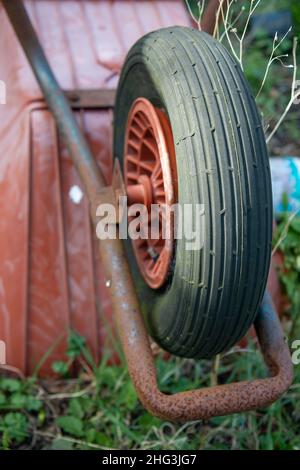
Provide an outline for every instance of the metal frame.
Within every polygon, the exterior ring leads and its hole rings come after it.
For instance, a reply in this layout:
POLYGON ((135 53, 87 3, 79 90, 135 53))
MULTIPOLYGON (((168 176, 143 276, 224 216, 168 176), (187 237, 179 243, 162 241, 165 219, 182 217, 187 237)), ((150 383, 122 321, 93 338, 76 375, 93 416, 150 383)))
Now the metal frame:
POLYGON ((114 108, 115 99, 116 93, 116 89, 86 89, 82 90, 78 89, 72 90, 65 90, 64 93, 68 99, 72 109, 103 109, 114 108))
MULTIPOLYGON (((265 295, 255 323, 255 328, 265 361, 269 368, 272 377, 235 383, 169 395, 164 394, 158 389, 155 366, 148 335, 140 310, 132 279, 120 239, 112 240, 107 239, 99 243, 100 256, 107 276, 115 320, 128 364, 129 372, 141 401, 150 412, 161 418, 174 421, 184 421, 201 419, 259 408, 270 404, 289 388, 293 375, 292 365, 288 346, 285 342, 282 328, 269 296, 265 295)), ((80 176, 90 203, 90 211, 93 224, 97 223, 96 208, 103 201, 107 202, 108 195, 112 195, 117 188, 106 187, 103 176, 74 117, 68 100, 60 88, 49 65, 21 0, 2 0, 3 5, 29 61, 42 90, 45 100, 53 115, 80 176)))

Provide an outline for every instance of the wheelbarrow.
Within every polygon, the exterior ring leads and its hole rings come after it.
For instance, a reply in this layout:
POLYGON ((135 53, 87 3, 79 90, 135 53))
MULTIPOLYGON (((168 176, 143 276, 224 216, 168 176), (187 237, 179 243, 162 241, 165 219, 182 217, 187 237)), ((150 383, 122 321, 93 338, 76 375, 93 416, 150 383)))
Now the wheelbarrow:
MULTIPOLYGON (((79 175, 94 229, 99 235, 99 226, 103 221, 103 207, 116 208, 116 220, 109 219, 106 225, 116 236, 101 236, 97 243, 104 275, 102 279, 112 308, 113 322, 117 328, 133 383, 143 405, 157 417, 174 421, 188 421, 255 409, 269 405, 288 389, 292 380, 292 366, 288 347, 270 297, 265 291, 271 258, 272 216, 271 183, 267 151, 262 127, 252 94, 240 68, 223 46, 206 33, 186 26, 172 26, 156 30, 141 37, 129 51, 123 65, 115 100, 113 90, 64 91, 59 87, 22 1, 3 0, 2 4, 30 64, 62 139, 79 175), (196 358, 210 358, 230 348, 242 338, 253 323, 263 355, 270 372, 270 377, 167 395, 158 389, 154 359, 151 349, 149 335, 165 350, 178 356, 196 358), (109 171, 100 167, 93 155, 72 108, 92 108, 97 107, 113 108, 113 163, 109 171), (149 208, 153 206, 165 208, 155 216, 158 235, 129 239, 123 235, 122 223, 134 220, 132 209, 135 205, 149 208), (200 222, 202 236, 195 248, 185 230, 181 237, 177 237, 178 218, 171 208, 189 207, 188 217, 184 212, 181 226, 193 228, 200 222), (119 210, 122 197, 127 201, 126 209, 119 210), (190 211, 199 205, 201 212, 190 211)), ((211 2, 207 14, 207 31, 212 30, 215 22, 216 2, 211 2)), ((141 236, 149 230, 149 219, 139 218, 136 226, 141 236)), ((79 185, 74 185, 69 195, 75 202, 82 197, 79 185)), ((46 109, 39 101, 31 104, 37 109, 46 109)), ((80 4, 84 15, 90 11, 80 4)), ((166 2, 177 7, 179 2, 166 2)))

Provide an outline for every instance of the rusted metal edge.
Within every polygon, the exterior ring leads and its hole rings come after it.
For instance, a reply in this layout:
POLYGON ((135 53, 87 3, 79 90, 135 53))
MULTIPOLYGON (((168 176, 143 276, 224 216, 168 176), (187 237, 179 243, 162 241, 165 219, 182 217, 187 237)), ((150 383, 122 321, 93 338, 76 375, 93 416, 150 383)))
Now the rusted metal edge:
MULTIPOLYGON (((256 321, 255 326, 262 352, 271 374, 268 378, 229 384, 178 393, 174 395, 163 394, 158 388, 155 365, 146 328, 142 317, 128 264, 124 252, 122 242, 118 238, 113 240, 107 239, 99 243, 100 254, 108 282, 115 319, 131 376, 140 400, 149 411, 160 418, 175 421, 188 421, 249 410, 266 406, 274 401, 289 388, 292 380, 292 365, 289 350, 284 338, 280 323, 268 295, 265 296, 256 321)), ((47 61, 21 0, 2 0, 5 9, 17 34, 43 92, 46 101, 53 114, 77 169, 90 202, 92 220, 96 224, 96 207, 107 195, 104 179, 76 122, 67 99, 60 89, 47 61)))

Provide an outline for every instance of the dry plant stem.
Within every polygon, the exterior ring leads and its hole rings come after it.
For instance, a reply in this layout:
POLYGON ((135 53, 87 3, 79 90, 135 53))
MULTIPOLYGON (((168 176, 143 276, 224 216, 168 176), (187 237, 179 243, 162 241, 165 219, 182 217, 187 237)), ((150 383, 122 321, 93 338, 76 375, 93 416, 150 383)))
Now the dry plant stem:
POLYGON ((228 19, 231 6, 232 6, 233 0, 231 0, 229 4, 225 15, 224 16, 223 1, 220 5, 220 11, 222 16, 222 20, 224 25, 224 32, 226 37, 232 53, 238 62, 240 63, 240 59, 236 52, 231 40, 229 33, 229 29, 228 27, 229 23, 228 19))
MULTIPOLYGON (((238 22, 240 18, 244 11, 242 8, 241 10, 236 17, 233 22, 228 25, 230 29, 233 34, 238 37, 235 31, 233 28, 238 22)), ((222 42, 224 38, 225 34, 225 30, 219 38, 219 41, 222 42)))
POLYGON ((259 5, 261 0, 250 0, 250 5, 248 13, 243 31, 241 36, 239 37, 235 30, 231 29, 232 25, 236 23, 237 19, 231 24, 229 21, 229 16, 231 7, 233 3, 233 0, 231 0, 229 4, 225 15, 224 16, 223 2, 220 1, 220 10, 222 18, 224 25, 224 32, 222 37, 226 37, 232 53, 236 59, 239 63, 243 71, 243 45, 244 41, 248 28, 251 17, 259 5), (230 37, 230 33, 234 34, 239 44, 239 52, 237 53, 230 37))
MULTIPOLYGON (((219 6, 216 15, 216 21, 213 34, 213 37, 219 40, 219 25, 221 10, 223 6, 223 2, 227 0, 219 0, 219 6)), ((229 4, 228 7, 229 9, 229 4)))
POLYGON ((93 383, 89 385, 89 386, 82 390, 77 392, 71 393, 64 393, 48 395, 46 399, 49 400, 58 400, 67 399, 78 398, 86 395, 95 387, 95 383, 93 383))
POLYGON ((216 15, 216 21, 214 30, 213 35, 218 41, 222 42, 222 41, 226 35, 226 31, 228 34, 228 30, 232 31, 233 28, 237 23, 241 16, 244 12, 245 8, 246 7, 242 6, 240 11, 236 17, 232 22, 229 22, 228 18, 230 15, 230 9, 234 1, 235 0, 219 0, 219 6, 216 15), (228 15, 226 15, 227 20, 226 27, 225 26, 225 22, 224 25, 224 31, 220 37, 219 31, 220 15, 222 16, 223 21, 224 23, 224 8, 223 6, 225 2, 225 6, 227 13, 228 11, 228 15))
POLYGON ((289 101, 284 111, 279 120, 275 126, 272 131, 266 139, 266 141, 268 144, 284 120, 295 100, 299 97, 300 97, 300 91, 299 89, 296 93, 295 90, 296 86, 297 66, 296 52, 297 48, 297 39, 298 38, 294 37, 293 44, 293 76, 291 90, 291 96, 289 101))
POLYGON ((198 20, 195 15, 194 15, 189 3, 189 0, 185 0, 186 5, 191 16, 197 25, 199 31, 200 30, 201 32, 201 24, 202 16, 204 11, 205 5, 205 0, 199 1, 197 3, 198 9, 199 11, 198 20))
POLYGON ((238 346, 236 346, 227 352, 223 354, 222 353, 222 358, 228 357, 229 356, 233 354, 246 353, 252 354, 256 354, 257 352, 257 351, 253 349, 254 350, 247 348, 242 348, 238 346))
MULTIPOLYGON (((221 42, 225 36, 226 37, 232 54, 239 63, 243 71, 243 50, 245 38, 251 17, 259 5, 261 0, 250 0, 250 4, 244 28, 240 38, 233 26, 237 23, 237 22, 243 11, 243 7, 233 22, 229 22, 230 10, 234 1, 230 0, 227 4, 227 9, 225 14, 223 6, 225 0, 219 0, 219 7, 216 16, 218 19, 221 14, 224 27, 224 31, 220 38, 219 35, 218 20, 216 23, 214 32, 214 36, 218 38, 221 42), (237 52, 232 41, 231 33, 233 34, 239 43, 239 51, 237 52)), ((276 51, 285 39, 291 30, 291 27, 280 40, 276 45, 277 33, 273 40, 273 45, 271 55, 268 62, 262 82, 256 97, 258 98, 266 82, 271 65, 274 61, 278 61, 285 67, 293 67, 293 78, 290 99, 283 113, 274 128, 266 139, 268 144, 286 117, 295 100, 300 96, 300 90, 296 91, 295 92, 297 68, 296 58, 297 38, 294 38, 293 45, 293 66, 286 66, 281 59, 289 55, 286 54, 275 56, 274 55, 276 51)))
POLYGON ((39 436, 45 437, 51 439, 55 439, 59 438, 65 440, 65 441, 80 445, 88 446, 88 447, 100 450, 118 450, 116 449, 110 448, 91 443, 81 440, 68 437, 60 434, 61 435, 56 435, 51 433, 38 431, 35 431, 35 434, 39 436))
POLYGON ((273 41, 271 56, 270 56, 265 72, 260 88, 256 96, 256 100, 257 99, 261 92, 266 82, 266 81, 269 71, 271 65, 274 61, 278 60, 282 63, 280 59, 284 57, 288 57, 288 54, 281 55, 277 56, 274 57, 274 54, 278 48, 282 43, 290 32, 291 28, 288 29, 288 30, 278 43, 276 45, 277 37, 277 32, 275 35, 273 41))
POLYGON ((250 6, 247 18, 243 32, 241 37, 239 41, 239 50, 240 64, 243 70, 243 42, 245 38, 246 33, 248 29, 249 24, 252 14, 253 14, 260 3, 260 0, 257 0, 255 4, 255 0, 251 0, 250 6))

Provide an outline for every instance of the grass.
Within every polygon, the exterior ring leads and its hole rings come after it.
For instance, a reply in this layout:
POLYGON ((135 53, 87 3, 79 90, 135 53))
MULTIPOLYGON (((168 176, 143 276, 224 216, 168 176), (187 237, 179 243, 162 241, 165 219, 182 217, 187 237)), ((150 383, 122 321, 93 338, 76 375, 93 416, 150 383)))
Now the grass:
MULTIPOLYGON (((88 367, 83 368, 78 379, 68 378, 64 369, 64 377, 55 380, 39 380, 35 377, 23 380, 1 376, 0 381, 0 448, 5 449, 165 449, 172 450, 221 449, 300 449, 299 441, 300 427, 300 395, 299 390, 300 366, 296 367, 295 383, 287 394, 267 409, 183 424, 164 422, 146 412, 138 400, 124 363, 109 366, 105 357, 97 367, 92 361, 83 339, 72 331, 70 335, 68 355, 72 362, 80 357, 82 364, 85 360, 88 367), (77 342, 77 351, 74 353, 74 342, 77 342)), ((212 361, 196 361, 172 357, 170 360, 164 360, 161 354, 156 358, 160 387, 163 391, 172 393, 183 390, 208 386, 213 382, 223 383, 264 376, 265 370, 261 356, 250 338, 247 349, 240 352, 234 350, 221 358, 217 371, 212 377, 212 361)))

